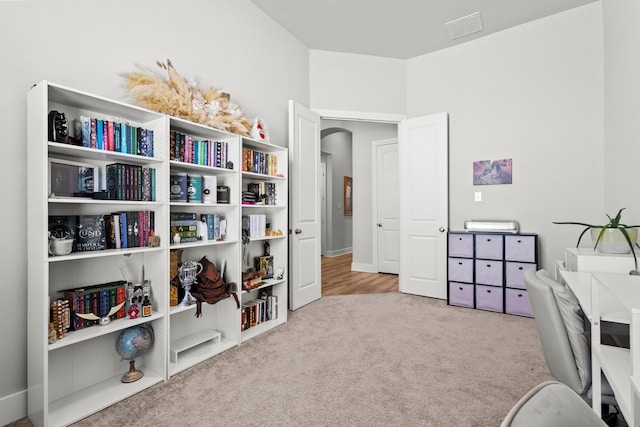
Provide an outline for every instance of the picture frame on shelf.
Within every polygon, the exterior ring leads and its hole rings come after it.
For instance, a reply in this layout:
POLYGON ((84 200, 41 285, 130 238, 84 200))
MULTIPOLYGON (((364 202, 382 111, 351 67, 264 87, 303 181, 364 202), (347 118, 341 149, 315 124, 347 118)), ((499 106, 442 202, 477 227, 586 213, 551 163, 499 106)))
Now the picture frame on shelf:
POLYGON ((99 170, 98 166, 91 164, 55 158, 49 158, 48 163, 48 184, 49 182, 48 191, 49 197, 93 197, 93 193, 99 191, 99 170))
POLYGON ((352 216, 352 176, 344 176, 344 216, 352 216))

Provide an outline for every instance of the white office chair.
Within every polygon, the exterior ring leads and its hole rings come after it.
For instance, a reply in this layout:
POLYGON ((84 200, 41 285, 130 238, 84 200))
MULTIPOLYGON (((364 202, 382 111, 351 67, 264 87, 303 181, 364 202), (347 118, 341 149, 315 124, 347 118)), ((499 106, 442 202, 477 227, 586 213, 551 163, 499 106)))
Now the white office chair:
POLYGON ((500 427, 603 427, 607 426, 580 396, 567 386, 559 382, 553 381, 548 381, 537 385, 524 395, 509 412, 503 421, 500 427))
MULTIPOLYGON (((591 351, 589 341, 584 329, 584 315, 575 296, 569 288, 557 282, 543 270, 527 270, 524 278, 539 334, 543 351, 547 365, 551 373, 556 379, 569 387, 590 403, 591 399, 591 351)), ((614 394, 603 375, 602 380, 602 404, 617 406, 614 394)), ((603 408, 606 415, 608 408, 603 408)))

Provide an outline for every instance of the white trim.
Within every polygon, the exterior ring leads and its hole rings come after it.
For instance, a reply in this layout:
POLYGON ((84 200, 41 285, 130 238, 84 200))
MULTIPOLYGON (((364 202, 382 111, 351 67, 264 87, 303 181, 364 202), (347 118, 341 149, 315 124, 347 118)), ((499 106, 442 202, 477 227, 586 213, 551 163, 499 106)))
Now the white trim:
POLYGON ((372 264, 352 263, 351 266, 351 271, 365 272, 372 273, 377 273, 377 271, 376 266, 372 264))
POLYGON ((352 247, 348 247, 350 248, 345 248, 331 251, 327 251, 327 255, 324 255, 328 257, 333 257, 342 255, 350 253, 352 253, 352 247))
POLYGON ((320 116, 322 120, 337 120, 360 121, 394 123, 398 123, 407 118, 406 115, 396 114, 349 111, 334 110, 313 109, 311 110, 320 116))
POLYGON ((0 425, 5 425, 14 422, 27 416, 27 391, 24 390, 19 392, 0 398, 0 425))

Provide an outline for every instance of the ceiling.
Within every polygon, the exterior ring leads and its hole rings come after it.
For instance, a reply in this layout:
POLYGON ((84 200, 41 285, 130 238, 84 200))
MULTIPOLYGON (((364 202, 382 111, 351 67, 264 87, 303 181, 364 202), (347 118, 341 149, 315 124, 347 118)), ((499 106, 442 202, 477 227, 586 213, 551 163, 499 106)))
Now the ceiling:
POLYGON ((599 0, 250 0, 302 42, 310 49, 370 55, 402 59, 408 59, 448 47, 599 0), (480 11, 483 31, 451 40, 446 23, 469 15, 480 11))

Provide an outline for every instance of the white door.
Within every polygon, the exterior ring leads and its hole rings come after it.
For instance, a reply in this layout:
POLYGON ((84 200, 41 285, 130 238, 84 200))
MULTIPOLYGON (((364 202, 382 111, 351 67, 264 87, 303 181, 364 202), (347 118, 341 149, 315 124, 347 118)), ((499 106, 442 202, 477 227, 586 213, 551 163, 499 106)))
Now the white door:
POLYGON ((400 265, 399 288, 401 292, 437 298, 446 299, 446 232, 448 225, 448 117, 446 112, 404 120, 399 123, 399 144, 398 144, 400 168, 400 256, 402 261, 400 265))
POLYGON ((289 309, 294 310, 321 297, 321 222, 320 199, 320 117, 303 106, 289 100, 289 140, 290 174, 289 178, 290 188, 290 244, 289 309))
POLYGON ((377 272, 386 273, 398 274, 400 258, 399 225, 399 193, 398 148, 397 139, 374 141, 374 192, 376 214, 375 223, 375 229, 377 252, 377 272))

